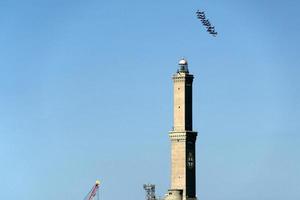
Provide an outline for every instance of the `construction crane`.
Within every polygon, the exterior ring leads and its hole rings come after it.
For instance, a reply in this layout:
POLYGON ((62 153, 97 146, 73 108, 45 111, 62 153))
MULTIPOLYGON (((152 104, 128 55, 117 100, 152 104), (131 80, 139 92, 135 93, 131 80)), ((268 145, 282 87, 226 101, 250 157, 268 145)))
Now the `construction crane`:
POLYGON ((84 199, 85 200, 95 200, 95 196, 97 199, 98 200, 99 200, 99 192, 100 182, 98 179, 90 191, 86 196, 84 199))

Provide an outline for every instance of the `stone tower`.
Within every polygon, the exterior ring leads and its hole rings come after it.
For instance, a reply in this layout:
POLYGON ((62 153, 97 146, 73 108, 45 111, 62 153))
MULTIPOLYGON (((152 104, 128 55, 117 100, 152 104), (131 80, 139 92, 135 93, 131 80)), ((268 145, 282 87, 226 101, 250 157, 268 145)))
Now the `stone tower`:
POLYGON ((174 111, 173 128, 169 135, 171 142, 171 188, 166 196, 165 200, 196 200, 196 186, 195 153, 195 145, 197 134, 197 132, 193 131, 192 114, 192 91, 193 75, 189 74, 187 61, 183 58, 179 63, 179 68, 176 74, 174 74, 172 78, 174 83, 173 91, 174 91, 173 113, 174 111))

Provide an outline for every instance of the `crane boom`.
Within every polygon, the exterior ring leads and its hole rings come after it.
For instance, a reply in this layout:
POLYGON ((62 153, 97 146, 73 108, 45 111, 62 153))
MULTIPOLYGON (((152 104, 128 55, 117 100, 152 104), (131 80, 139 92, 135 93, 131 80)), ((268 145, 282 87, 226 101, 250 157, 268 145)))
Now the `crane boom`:
POLYGON ((85 200, 93 200, 96 195, 97 195, 100 185, 100 181, 97 180, 94 186, 93 186, 91 190, 86 197, 86 198, 83 199, 85 200))

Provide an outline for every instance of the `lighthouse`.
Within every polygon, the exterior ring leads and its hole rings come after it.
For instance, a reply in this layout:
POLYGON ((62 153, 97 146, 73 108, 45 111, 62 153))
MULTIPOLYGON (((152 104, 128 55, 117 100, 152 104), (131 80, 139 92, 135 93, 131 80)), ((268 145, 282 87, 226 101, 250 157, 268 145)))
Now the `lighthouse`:
POLYGON ((181 59, 179 62, 179 66, 176 72, 172 77, 173 81, 173 129, 169 132, 169 136, 171 143, 171 186, 166 195, 165 200, 196 200, 196 164, 195 145, 197 136, 197 132, 193 131, 192 97, 193 93, 192 87, 194 76, 189 72, 187 59, 181 59))

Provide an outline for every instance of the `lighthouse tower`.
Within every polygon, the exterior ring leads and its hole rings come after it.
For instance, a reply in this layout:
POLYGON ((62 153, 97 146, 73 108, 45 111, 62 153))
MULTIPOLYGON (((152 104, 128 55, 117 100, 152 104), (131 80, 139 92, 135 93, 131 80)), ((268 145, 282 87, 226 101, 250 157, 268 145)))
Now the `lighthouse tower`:
POLYGON ((173 82, 174 99, 173 100, 173 128, 170 132, 169 135, 171 142, 171 190, 170 188, 164 200, 196 200, 196 186, 195 145, 197 134, 197 132, 193 131, 192 112, 192 85, 194 77, 189 73, 187 60, 181 59, 179 62, 179 68, 172 78, 173 82))

